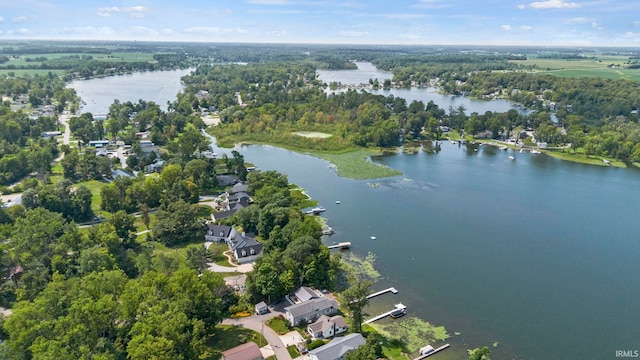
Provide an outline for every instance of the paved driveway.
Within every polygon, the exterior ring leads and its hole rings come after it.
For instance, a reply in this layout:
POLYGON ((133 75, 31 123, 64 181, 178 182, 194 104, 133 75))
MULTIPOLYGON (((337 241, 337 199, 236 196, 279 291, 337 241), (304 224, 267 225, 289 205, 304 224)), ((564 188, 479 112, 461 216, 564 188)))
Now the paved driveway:
POLYGON ((276 332, 264 324, 267 320, 280 314, 276 312, 272 312, 264 315, 254 315, 249 317, 234 319, 224 319, 222 323, 228 325, 232 325, 244 327, 263 334, 263 335, 271 347, 278 360, 292 360, 292 359, 280 337, 276 332))

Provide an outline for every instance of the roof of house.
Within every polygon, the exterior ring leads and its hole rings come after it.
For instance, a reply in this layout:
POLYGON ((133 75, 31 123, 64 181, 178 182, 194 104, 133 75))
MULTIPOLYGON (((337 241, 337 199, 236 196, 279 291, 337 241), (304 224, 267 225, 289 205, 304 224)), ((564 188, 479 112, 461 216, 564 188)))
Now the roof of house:
POLYGON ((231 193, 232 194, 240 192, 248 192, 249 185, 245 184, 241 182, 237 182, 239 183, 234 184, 232 188, 231 193))
POLYGON ((314 334, 327 331, 330 327, 334 326, 337 328, 346 328, 346 323, 343 317, 338 315, 331 317, 324 315, 322 315, 317 321, 309 325, 309 326, 314 334))
POLYGON ((121 169, 115 169, 112 174, 112 178, 114 179, 119 176, 127 177, 131 178, 135 178, 135 176, 131 173, 121 169))
POLYGON ((285 308, 285 311, 289 312, 294 318, 304 315, 327 309, 332 307, 336 309, 338 308, 338 304, 335 300, 323 298, 316 298, 297 304, 292 305, 285 308))
POLYGON ((219 185, 224 186, 229 186, 234 184, 238 182, 239 178, 235 175, 218 175, 217 177, 219 185))
POLYGON ((322 332, 325 332, 332 324, 329 317, 325 315, 322 315, 317 321, 313 323, 308 326, 312 331, 314 334, 322 332))
POLYGON ((233 193, 228 197, 229 201, 237 201, 243 198, 245 198, 247 199, 251 197, 245 192, 243 191, 240 192, 237 192, 233 193))
POLYGON ((236 252, 237 250, 239 257, 242 250, 243 250, 249 253, 252 248, 255 254, 257 254, 263 249, 263 244, 257 241, 252 234, 244 234, 244 233, 239 236, 236 236, 231 242, 231 246, 236 252))
POLYGON ((267 304, 263 301, 260 302, 255 305, 255 309, 257 310, 261 309, 268 308, 267 304))
POLYGON ((302 302, 307 301, 314 298, 319 298, 322 296, 319 296, 317 292, 313 289, 309 287, 303 286, 300 287, 294 292, 294 296, 302 302))
POLYGON ((353 333, 343 337, 336 337, 328 343, 322 346, 312 350, 309 353, 316 356, 318 360, 334 360, 339 358, 349 351, 357 348, 365 343, 364 337, 358 333, 353 333))
POLYGON ((249 342, 222 352, 221 354, 223 359, 228 360, 247 360, 262 359, 262 355, 259 348, 257 344, 253 342, 249 342))
POLYGON ((208 224, 208 227, 206 235, 211 236, 215 236, 220 237, 227 238, 233 229, 233 227, 231 226, 220 225, 214 224, 208 224))

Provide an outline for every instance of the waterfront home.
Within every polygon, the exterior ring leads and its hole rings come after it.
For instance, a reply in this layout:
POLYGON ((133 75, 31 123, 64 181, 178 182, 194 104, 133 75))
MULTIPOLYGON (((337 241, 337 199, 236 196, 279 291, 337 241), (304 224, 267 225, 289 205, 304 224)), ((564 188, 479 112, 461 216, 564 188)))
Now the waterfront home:
POLYGON ((309 356, 311 360, 339 360, 344 359, 346 353, 359 347, 365 344, 366 341, 362 335, 358 333, 353 333, 346 336, 335 338, 328 343, 309 352, 309 356))
POLYGON ((298 326, 303 322, 309 323, 314 322, 323 315, 336 315, 338 308, 338 304, 334 299, 320 298, 314 298, 310 300, 291 305, 285 308, 285 318, 294 326, 298 326))
POLYGON ((246 207, 246 206, 241 203, 237 203, 229 210, 222 211, 218 212, 215 212, 210 215, 212 220, 212 222, 216 222, 219 220, 231 217, 232 216, 239 210, 246 207))
POLYGON ((221 353, 221 360, 263 360, 264 358, 257 344, 253 342, 249 342, 227 350, 226 350, 221 353))
POLYGON ((239 182, 239 178, 235 175, 218 175, 217 178, 219 187, 220 186, 231 186, 239 182))
POLYGON ((228 243, 236 234, 236 230, 231 226, 226 226, 214 224, 207 224, 207 230, 205 234, 205 241, 218 242, 223 242, 228 243))
POLYGON ((285 296, 286 300, 291 304, 296 304, 318 298, 324 298, 325 296, 319 291, 310 287, 300 286, 294 293, 285 296))
POLYGON ((313 338, 318 339, 326 339, 343 333, 347 331, 347 325, 343 317, 338 315, 330 317, 325 315, 321 315, 315 322, 307 326, 307 331, 313 338))
POLYGON ((234 256, 236 260, 239 264, 243 264, 255 261, 258 257, 262 254, 263 244, 257 241, 253 235, 247 234, 243 232, 240 237, 236 235, 230 239, 227 243, 229 247, 233 252, 234 256))

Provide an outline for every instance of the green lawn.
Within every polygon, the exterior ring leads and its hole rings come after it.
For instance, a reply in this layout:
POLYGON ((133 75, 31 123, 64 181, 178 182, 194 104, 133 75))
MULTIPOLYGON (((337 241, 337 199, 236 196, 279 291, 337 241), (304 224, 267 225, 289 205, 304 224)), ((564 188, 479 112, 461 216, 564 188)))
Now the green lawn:
POLYGON ((263 346, 267 344, 266 339, 259 333, 245 328, 228 325, 217 325, 215 331, 214 335, 210 337, 206 343, 208 350, 203 358, 206 359, 219 360, 221 357, 221 352, 239 345, 252 341, 259 346, 263 346))
POLYGON ((267 327, 268 326, 278 334, 281 335, 288 333, 290 329, 286 320, 275 317, 276 318, 269 319, 266 323, 267 327))
POLYGON ((102 198, 101 197, 101 189, 109 184, 105 181, 93 180, 86 181, 77 183, 72 187, 77 187, 83 185, 87 187, 92 193, 92 208, 94 212, 100 211, 102 198))

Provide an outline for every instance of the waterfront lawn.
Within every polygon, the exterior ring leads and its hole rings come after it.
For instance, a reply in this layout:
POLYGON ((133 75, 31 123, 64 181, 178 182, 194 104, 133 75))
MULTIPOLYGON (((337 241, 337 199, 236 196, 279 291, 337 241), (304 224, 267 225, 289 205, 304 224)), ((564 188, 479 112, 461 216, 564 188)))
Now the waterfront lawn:
POLYGON ((221 358, 221 352, 248 342, 252 341, 260 346, 267 344, 266 339, 259 333, 245 328, 229 325, 217 325, 215 328, 215 333, 207 341, 205 345, 209 349, 202 358, 207 359, 213 359, 217 360, 221 358))
POLYGON ((578 149, 575 153, 573 150, 549 150, 545 151, 545 154, 549 155, 549 156, 563 160, 591 165, 606 166, 625 168, 627 167, 625 163, 614 159, 609 159, 597 156, 586 155, 582 149, 578 149), (610 161, 609 165, 603 161, 603 159, 610 161))
POLYGON ((412 316, 404 319, 396 320, 390 323, 379 323, 370 325, 376 332, 389 339, 396 339, 405 347, 401 350, 404 352, 416 352, 418 349, 426 344, 431 344, 435 347, 438 347, 435 344, 443 343, 449 336, 446 330, 443 326, 435 326, 419 318, 412 316))

